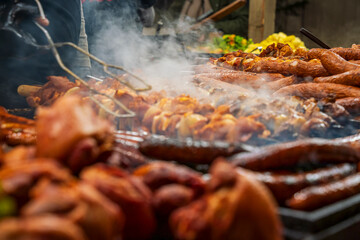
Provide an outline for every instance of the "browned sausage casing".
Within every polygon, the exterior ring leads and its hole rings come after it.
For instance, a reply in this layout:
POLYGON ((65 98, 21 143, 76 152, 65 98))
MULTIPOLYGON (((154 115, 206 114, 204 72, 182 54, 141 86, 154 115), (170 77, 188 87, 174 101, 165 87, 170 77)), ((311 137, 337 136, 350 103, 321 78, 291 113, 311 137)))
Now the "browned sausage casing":
POLYGON ((222 72, 204 73, 199 75, 201 76, 205 76, 211 78, 234 84, 246 84, 252 81, 275 81, 285 77, 281 74, 275 73, 256 73, 240 71, 236 71, 234 72, 222 72))
POLYGON ((306 188, 296 193, 293 197, 286 201, 286 205, 294 209, 309 211, 315 209, 319 208, 343 199, 347 198, 356 194, 360 192, 360 173, 356 173, 345 178, 344 179, 333 182, 327 184, 323 184, 318 186, 314 186, 306 188))
POLYGON ((302 77, 312 76, 310 77, 328 76, 329 74, 328 72, 322 65, 318 60, 312 60, 308 62, 301 60, 297 59, 291 60, 282 60, 282 59, 263 57, 265 58, 258 58, 254 60, 252 59, 243 61, 243 67, 245 71, 254 72, 260 72, 278 73, 286 75, 294 75, 302 77))
POLYGON ((351 146, 350 143, 338 141, 313 138, 278 144, 260 148, 258 150, 247 153, 240 153, 230 157, 230 159, 234 165, 246 168, 248 169, 262 171, 272 169, 288 167, 307 162, 312 163, 322 162, 323 163, 356 163, 360 161, 360 151, 356 148, 351 146))
POLYGON ((330 50, 336 53, 342 57, 347 60, 360 60, 360 49, 352 48, 348 48, 336 47, 338 48, 333 48, 330 50))
POLYGON ((220 156, 229 156, 236 153, 246 151, 242 146, 236 146, 223 142, 213 142, 199 141, 188 139, 189 140, 170 139, 165 137, 159 136, 152 136, 145 139, 144 142, 140 143, 139 149, 142 154, 151 158, 164 160, 171 161, 177 161, 181 163, 209 164, 216 158, 220 156))
POLYGON ((358 69, 349 71, 335 75, 326 77, 319 77, 314 79, 314 82, 319 83, 333 83, 346 85, 353 86, 360 86, 360 65, 358 69))
POLYGON ((337 165, 306 172, 301 173, 289 174, 282 174, 267 172, 266 173, 256 172, 254 174, 257 179, 267 185, 272 192, 279 203, 283 203, 287 199, 291 197, 295 193, 309 186, 321 184, 328 183, 335 180, 341 179, 347 176, 356 172, 356 166, 351 164, 346 163, 337 165))
POLYGON ((359 68, 359 65, 351 63, 347 61, 336 53, 326 49, 312 49, 308 51, 308 57, 314 59, 312 58, 320 59, 321 63, 328 72, 332 74, 337 74, 345 72, 359 68))
POLYGON ((336 100, 336 103, 344 107, 349 113, 354 114, 360 114, 360 97, 347 97, 349 98, 344 98, 336 100))
POLYGON ((328 83, 302 83, 300 84, 292 85, 284 87, 272 94, 275 96, 298 96, 307 99, 312 97, 318 100, 331 97, 337 99, 349 97, 360 97, 360 88, 340 84, 328 83))

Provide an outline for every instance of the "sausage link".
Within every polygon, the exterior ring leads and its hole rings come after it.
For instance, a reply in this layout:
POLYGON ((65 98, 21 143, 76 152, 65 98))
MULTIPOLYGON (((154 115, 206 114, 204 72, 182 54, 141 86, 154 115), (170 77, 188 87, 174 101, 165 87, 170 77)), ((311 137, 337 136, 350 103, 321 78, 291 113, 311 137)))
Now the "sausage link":
POLYGON ((360 114, 360 97, 349 97, 347 98, 338 99, 337 98, 336 103, 344 107, 349 113, 354 114, 360 114))
POLYGON ((354 70, 351 70, 346 72, 331 76, 323 77, 319 77, 314 79, 314 82, 317 83, 333 83, 346 85, 359 87, 360 85, 360 65, 359 68, 354 70))
POLYGON ((257 172, 254 174, 257 179, 267 185, 279 203, 283 203, 286 199, 291 198, 293 194, 307 187, 320 184, 328 183, 335 180, 341 179, 347 176, 356 172, 356 166, 347 163, 337 165, 305 172, 301 173, 289 174, 282 174, 267 172, 263 173, 257 172))
POLYGON ((336 47, 338 48, 333 48, 330 50, 336 53, 342 57, 347 60, 360 60, 360 49, 352 48, 348 48, 336 47))
POLYGON ((359 65, 351 63, 347 61, 336 53, 326 49, 319 49, 315 48, 308 51, 308 57, 312 59, 317 58, 315 59, 320 59, 321 63, 327 71, 331 74, 337 74, 345 72, 359 68, 359 65))
POLYGON ((360 97, 360 88, 340 84, 328 83, 302 83, 300 84, 292 85, 284 87, 273 93, 273 96, 298 96, 307 99, 312 97, 318 100, 331 97, 335 99, 350 97, 360 97))
POLYGON ((240 153, 228 158, 234 165, 253 170, 262 171, 279 168, 290 167, 302 163, 356 163, 360 161, 360 151, 349 143, 339 141, 312 138, 314 139, 307 139, 284 143, 263 147, 248 153, 240 153))
POLYGON ((302 190, 294 194, 294 196, 286 201, 286 205, 291 208, 299 210, 303 210, 308 211, 316 209, 338 201, 347 198, 356 194, 360 192, 360 173, 356 173, 345 178, 344 179, 329 183, 316 186, 309 187, 302 190))

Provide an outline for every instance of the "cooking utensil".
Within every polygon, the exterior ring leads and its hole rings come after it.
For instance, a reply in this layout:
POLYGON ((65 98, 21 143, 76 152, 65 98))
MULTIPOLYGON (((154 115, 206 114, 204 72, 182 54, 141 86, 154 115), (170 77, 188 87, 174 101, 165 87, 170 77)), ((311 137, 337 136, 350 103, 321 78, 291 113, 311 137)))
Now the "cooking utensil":
MULTIPOLYGON (((147 84, 144 80, 123 67, 110 64, 107 63, 98 58, 79 47, 75 43, 67 42, 55 43, 47 30, 37 22, 33 22, 43 33, 48 41, 48 45, 39 45, 33 37, 29 34, 23 31, 16 26, 10 26, 13 24, 16 24, 11 22, 8 25, 6 21, 2 30, 12 31, 18 36, 24 39, 24 41, 39 49, 51 50, 56 60, 59 65, 63 70, 83 84, 88 90, 90 99, 106 112, 118 118, 130 118, 135 117, 136 114, 130 110, 118 100, 111 96, 93 89, 87 82, 77 75, 66 66, 63 62, 58 52, 57 48, 64 46, 69 46, 73 48, 83 54, 87 56, 98 63, 103 66, 103 71, 114 79, 127 86, 135 91, 146 91, 152 89, 151 85, 147 84), (134 79, 135 79, 145 86, 141 88, 135 87, 132 83, 123 80, 109 70, 111 68, 123 71, 127 73, 134 79), (109 99, 118 107, 122 109, 127 113, 124 114, 120 114, 109 108, 103 104, 94 96, 102 96, 109 99)), ((41 17, 45 20, 45 15, 41 4, 39 0, 34 0, 38 7, 41 17)), ((19 90, 29 90, 29 87, 23 87, 19 90)))
POLYGON ((300 33, 301 33, 308 38, 321 47, 326 49, 330 49, 332 47, 330 47, 314 35, 311 32, 304 28, 302 28, 300 29, 300 33))

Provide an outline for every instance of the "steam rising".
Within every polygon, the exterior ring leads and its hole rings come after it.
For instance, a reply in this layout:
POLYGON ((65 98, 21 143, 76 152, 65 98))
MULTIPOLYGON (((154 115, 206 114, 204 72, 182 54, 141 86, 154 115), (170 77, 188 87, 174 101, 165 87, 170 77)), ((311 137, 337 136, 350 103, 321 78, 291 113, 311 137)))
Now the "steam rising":
MULTIPOLYGON (((93 16, 97 21, 102 23, 102 29, 96 33, 95 37, 94 46, 91 50, 93 54, 110 63, 122 66, 142 77, 151 85, 155 91, 165 90, 167 94, 174 96, 182 94, 187 94, 193 97, 201 98, 206 96, 201 96, 201 91, 192 84, 191 79, 192 63, 191 59, 197 58, 185 50, 184 42, 189 44, 194 38, 194 34, 188 34, 176 35, 175 28, 169 29, 169 35, 163 36, 143 36, 138 28, 125 26, 119 23, 123 22, 122 15, 109 19, 98 14, 93 16)), ((95 69, 94 75, 101 73, 100 69, 93 65, 95 69)), ((181 25, 182 30, 189 26, 181 25)))

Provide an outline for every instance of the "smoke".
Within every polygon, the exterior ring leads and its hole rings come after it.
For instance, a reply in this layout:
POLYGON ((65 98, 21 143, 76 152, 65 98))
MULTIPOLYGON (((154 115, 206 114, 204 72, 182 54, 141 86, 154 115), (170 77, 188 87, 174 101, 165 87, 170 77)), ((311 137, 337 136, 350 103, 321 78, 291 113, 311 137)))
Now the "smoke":
MULTIPOLYGON (((165 90, 168 95, 175 96, 181 94, 187 94, 193 97, 204 98, 206 94, 201 94, 197 88, 195 88, 191 81, 191 75, 193 60, 197 57, 186 50, 186 45, 194 41, 198 36, 194 32, 178 35, 174 26, 178 23, 172 23, 167 26, 167 35, 149 36, 143 36, 135 16, 130 15, 135 13, 130 8, 126 8, 116 15, 102 11, 91 11, 91 9, 85 9, 86 19, 94 23, 98 26, 95 32, 89 34, 90 50, 92 54, 109 63, 121 66, 140 76, 150 84, 154 91, 165 90), (133 22, 123 18, 130 17, 133 19, 133 22), (93 15, 89 16, 90 12, 93 15)), ((93 62, 93 75, 102 75, 101 66, 93 62)), ((99 3, 86 6, 95 9, 99 3)), ((186 24, 181 24, 181 30, 190 26, 186 24)))

